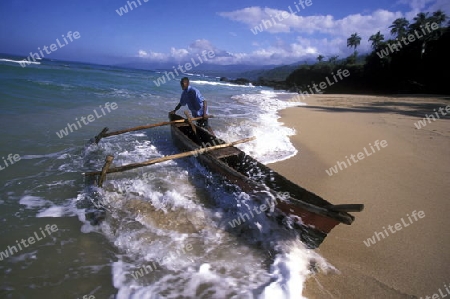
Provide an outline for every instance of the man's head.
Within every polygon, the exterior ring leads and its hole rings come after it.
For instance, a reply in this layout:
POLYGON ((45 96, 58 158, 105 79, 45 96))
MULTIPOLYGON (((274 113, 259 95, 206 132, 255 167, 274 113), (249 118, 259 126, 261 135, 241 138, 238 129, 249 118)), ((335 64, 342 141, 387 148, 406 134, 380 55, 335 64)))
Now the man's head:
POLYGON ((189 79, 188 77, 184 77, 180 80, 181 88, 184 90, 188 88, 189 84, 189 79))

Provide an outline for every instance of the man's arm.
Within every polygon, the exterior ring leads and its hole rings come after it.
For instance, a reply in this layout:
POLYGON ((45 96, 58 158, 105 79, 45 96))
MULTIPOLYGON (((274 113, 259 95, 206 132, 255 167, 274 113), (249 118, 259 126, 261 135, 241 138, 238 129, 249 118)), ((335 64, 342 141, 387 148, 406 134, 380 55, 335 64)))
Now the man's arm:
POLYGON ((177 110, 179 110, 181 106, 180 102, 175 108, 174 110, 169 113, 174 114, 175 114, 177 110))
POLYGON ((204 118, 208 115, 206 114, 207 108, 207 102, 205 99, 203 102, 203 116, 204 118))

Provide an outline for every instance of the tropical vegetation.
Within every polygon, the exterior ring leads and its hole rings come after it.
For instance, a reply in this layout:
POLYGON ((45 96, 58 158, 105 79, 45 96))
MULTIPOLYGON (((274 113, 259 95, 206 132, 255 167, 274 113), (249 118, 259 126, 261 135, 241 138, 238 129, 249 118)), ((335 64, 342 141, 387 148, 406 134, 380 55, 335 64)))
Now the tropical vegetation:
POLYGON ((392 37, 386 40, 384 35, 379 31, 368 37, 372 50, 369 54, 362 56, 358 55, 356 50, 360 43, 362 38, 356 31, 347 40, 347 46, 354 49, 353 54, 346 58, 338 60, 338 56, 330 56, 325 62, 323 54, 318 55, 316 64, 302 64, 286 78, 286 88, 299 91, 307 89, 308 85, 317 84, 324 81, 339 69, 346 69, 350 72, 350 76, 328 88, 325 92, 386 93, 441 93, 450 94, 450 85, 446 74, 450 69, 450 22, 446 23, 448 17, 440 10, 431 14, 427 12, 418 13, 410 22, 405 18, 398 18, 389 27, 392 37))

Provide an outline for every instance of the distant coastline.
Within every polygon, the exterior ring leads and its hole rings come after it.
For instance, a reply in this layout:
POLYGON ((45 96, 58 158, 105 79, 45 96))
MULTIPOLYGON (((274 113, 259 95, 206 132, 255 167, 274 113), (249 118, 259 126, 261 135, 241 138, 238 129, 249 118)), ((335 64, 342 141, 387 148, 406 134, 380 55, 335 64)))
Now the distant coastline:
POLYGON ((247 85, 272 87, 276 90, 287 90, 292 91, 289 87, 286 81, 281 81, 261 78, 257 80, 251 80, 244 78, 230 79, 226 77, 221 77, 220 80, 221 82, 225 82, 240 85, 247 85))
MULTIPOLYGON (((336 62, 299 63, 290 65, 276 66, 263 65, 259 66, 239 65, 217 65, 206 63, 198 66, 195 73, 185 73, 189 76, 204 77, 239 85, 265 86, 278 90, 301 94, 310 87, 325 81, 340 69, 346 69, 352 74, 345 80, 340 80, 339 84, 330 85, 323 93, 330 94, 398 94, 450 94, 450 85, 445 83, 446 77, 426 70, 433 65, 428 63, 430 59, 438 59, 431 55, 421 61, 423 73, 414 73, 420 78, 416 79, 409 75, 413 73, 398 69, 397 73, 406 73, 399 77, 392 73, 374 73, 365 61, 379 60, 378 55, 363 55, 357 57, 356 62, 350 62, 344 59, 336 62)), ((31 59, 31 64, 54 63, 74 63, 80 65, 90 65, 101 67, 127 69, 135 69, 161 73, 173 71, 172 65, 122 64, 113 65, 55 59, 44 58, 35 63, 31 59)), ((8 63, 23 63, 24 55, 17 55, 0 53, 0 61, 8 63)), ((444 33, 444 38, 450 38, 450 30, 444 33)))

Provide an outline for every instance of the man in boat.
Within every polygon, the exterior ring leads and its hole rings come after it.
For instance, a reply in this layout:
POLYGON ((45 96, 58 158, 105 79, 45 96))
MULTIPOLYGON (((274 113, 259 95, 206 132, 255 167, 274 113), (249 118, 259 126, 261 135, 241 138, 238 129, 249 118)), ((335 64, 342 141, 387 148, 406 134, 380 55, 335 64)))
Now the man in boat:
POLYGON ((209 124, 207 116, 208 116, 208 109, 207 102, 201 94, 199 90, 189 85, 190 83, 188 77, 183 77, 180 81, 181 87, 183 91, 181 95, 180 101, 173 111, 169 112, 173 114, 183 106, 187 105, 193 117, 203 117, 203 119, 198 120, 197 123, 198 126, 206 128, 212 135, 214 135, 213 131, 209 124))

